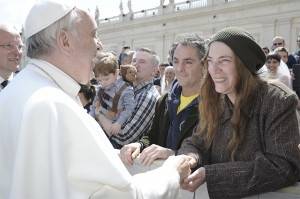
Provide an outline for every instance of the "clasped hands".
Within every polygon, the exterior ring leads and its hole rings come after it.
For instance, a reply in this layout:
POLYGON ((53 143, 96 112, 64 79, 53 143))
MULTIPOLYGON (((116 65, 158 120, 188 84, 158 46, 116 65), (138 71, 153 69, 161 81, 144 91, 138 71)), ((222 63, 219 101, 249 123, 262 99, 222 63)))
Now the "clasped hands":
POLYGON ((180 177, 180 185, 182 189, 192 192, 195 192, 198 187, 205 183, 205 168, 203 167, 201 167, 197 169, 193 172, 191 174, 191 169, 193 169, 196 165, 196 160, 193 158, 189 156, 185 155, 174 156, 183 160, 180 160, 178 166, 177 164, 177 169, 179 173, 180 177))
POLYGON ((140 153, 141 143, 132 143, 124 146, 120 151, 120 157, 124 164, 128 165, 132 165, 135 158, 139 155, 139 160, 142 165, 148 166, 152 164, 155 160, 162 159, 167 159, 164 164, 169 164, 167 165, 173 164, 176 168, 179 174, 180 178, 180 182, 181 188, 189 191, 193 192, 200 186, 205 182, 205 168, 201 167, 196 170, 191 174, 191 169, 196 168, 197 164, 196 160, 192 157, 187 155, 181 155, 172 157, 168 159, 168 157, 174 155, 174 151, 170 149, 166 148, 153 144, 145 149, 140 153))

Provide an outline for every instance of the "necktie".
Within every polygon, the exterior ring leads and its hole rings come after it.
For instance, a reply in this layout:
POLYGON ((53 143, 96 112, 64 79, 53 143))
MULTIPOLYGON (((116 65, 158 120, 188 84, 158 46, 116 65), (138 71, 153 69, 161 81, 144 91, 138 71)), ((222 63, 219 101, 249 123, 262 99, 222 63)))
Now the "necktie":
POLYGON ((2 88, 5 88, 7 86, 8 82, 8 80, 6 80, 1 83, 2 88))

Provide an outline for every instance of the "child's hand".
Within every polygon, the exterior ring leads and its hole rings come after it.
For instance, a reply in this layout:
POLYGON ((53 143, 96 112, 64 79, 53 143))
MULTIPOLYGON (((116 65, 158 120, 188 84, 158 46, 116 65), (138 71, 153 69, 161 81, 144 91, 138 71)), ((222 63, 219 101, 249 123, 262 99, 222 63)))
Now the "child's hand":
POLYGON ((98 113, 100 112, 100 103, 101 102, 97 101, 95 103, 95 112, 98 113))
POLYGON ((109 137, 112 135, 111 132, 111 128, 112 124, 111 121, 106 118, 103 114, 99 114, 99 116, 97 117, 99 121, 101 126, 105 132, 109 137))
POLYGON ((120 132, 121 128, 121 124, 120 124, 116 122, 112 124, 110 130, 111 135, 116 135, 120 132))
POLYGON ((95 105, 96 107, 100 107, 100 103, 98 99, 95 103, 95 105))

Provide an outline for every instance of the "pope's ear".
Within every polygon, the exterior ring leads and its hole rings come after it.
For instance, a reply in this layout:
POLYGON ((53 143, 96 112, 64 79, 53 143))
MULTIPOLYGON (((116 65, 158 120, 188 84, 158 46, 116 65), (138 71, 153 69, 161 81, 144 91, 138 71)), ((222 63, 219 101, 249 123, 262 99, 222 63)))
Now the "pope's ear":
POLYGON ((64 30, 61 30, 58 34, 57 39, 57 43, 59 48, 63 51, 69 52, 70 50, 70 35, 71 37, 70 33, 64 30))

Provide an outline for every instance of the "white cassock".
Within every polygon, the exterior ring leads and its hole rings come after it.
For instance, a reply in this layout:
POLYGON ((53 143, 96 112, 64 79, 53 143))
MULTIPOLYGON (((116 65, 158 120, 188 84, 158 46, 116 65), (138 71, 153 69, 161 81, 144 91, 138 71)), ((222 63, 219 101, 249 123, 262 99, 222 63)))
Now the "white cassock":
POLYGON ((146 199, 167 198, 177 198, 179 186, 179 176, 174 165, 175 159, 169 159, 162 167, 149 172, 131 176, 121 161, 100 127, 94 119, 88 115, 84 109, 80 106, 77 95, 80 88, 78 84, 71 78, 53 65, 41 60, 32 59, 24 70, 19 73, 0 95, 0 199, 82 199, 94 198, 109 199, 127 199, 142 198, 146 199))

